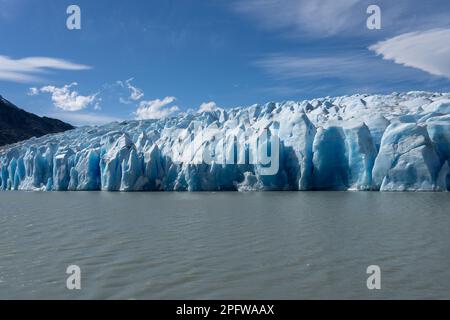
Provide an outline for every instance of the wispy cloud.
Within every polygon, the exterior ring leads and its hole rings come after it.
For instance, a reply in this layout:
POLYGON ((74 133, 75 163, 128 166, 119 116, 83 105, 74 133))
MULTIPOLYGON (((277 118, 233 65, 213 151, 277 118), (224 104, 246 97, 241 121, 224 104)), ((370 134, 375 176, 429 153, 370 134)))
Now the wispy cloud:
POLYGON ((387 60, 391 60, 398 64, 419 69, 434 75, 450 78, 450 29, 434 29, 426 31, 406 33, 372 45, 369 49, 375 52, 387 60))
POLYGON ((290 34, 300 32, 303 36, 305 33, 325 36, 330 36, 351 28, 366 21, 365 10, 361 11, 363 1, 359 0, 316 0, 312 1, 308 0, 247 0, 243 1, 234 2, 234 6, 237 11, 248 15, 255 19, 261 25, 269 29, 283 30, 290 34), (357 9, 363 13, 359 16, 354 14, 357 9))
POLYGON ((75 71, 92 69, 90 66, 74 63, 66 60, 46 57, 30 57, 19 59, 15 59, 5 56, 0 55, 0 80, 15 82, 34 82, 41 81, 40 75, 44 74, 50 70, 66 70, 75 71))
POLYGON ((377 73, 377 64, 379 68, 379 63, 375 60, 370 58, 368 54, 364 53, 348 55, 318 56, 314 57, 277 54, 267 56, 255 62, 256 65, 262 68, 268 73, 278 80, 303 79, 313 78, 316 79, 331 78, 360 80, 369 77, 373 77, 373 73, 377 73))
POLYGON ((371 31, 366 30, 366 21, 368 16, 366 11, 369 5, 376 4, 380 6, 382 11, 382 34, 390 35, 413 30, 421 30, 448 26, 448 13, 449 5, 448 0, 399 0, 395 1, 389 0, 259 0, 237 0, 232 2, 234 10, 251 18, 260 26, 272 31, 281 32, 285 35, 296 37, 326 38, 332 36, 350 37, 359 36, 368 36, 371 31))
POLYGON ((131 82, 135 79, 131 78, 125 81, 117 81, 117 85, 121 86, 120 87, 128 89, 130 94, 128 98, 129 99, 126 99, 120 98, 120 102, 124 104, 129 104, 133 102, 133 101, 137 101, 143 98, 144 94, 143 90, 135 86, 133 86, 131 82))
POLYGON ((53 103, 55 107, 65 111, 69 111, 71 112, 78 111, 84 109, 90 105, 95 104, 94 108, 98 109, 99 105, 98 106, 97 94, 93 94, 85 96, 81 95, 77 91, 70 89, 78 85, 76 82, 66 85, 62 86, 64 87, 46 86, 42 87, 38 89, 34 87, 29 89, 28 95, 36 95, 40 93, 47 93, 51 94, 51 98, 53 103))
POLYGON ((267 55, 254 63, 277 82, 276 86, 266 88, 267 91, 278 95, 308 95, 313 93, 317 95, 346 94, 354 92, 388 92, 418 88, 426 89, 433 85, 439 79, 432 79, 421 71, 399 65, 379 58, 367 49, 346 54, 342 53, 331 55, 320 55, 314 56, 281 54, 267 55))
POLYGON ((162 100, 158 99, 149 101, 141 101, 138 107, 135 112, 135 118, 138 120, 155 119, 159 119, 168 117, 174 114, 179 111, 179 107, 175 105, 169 106, 177 99, 174 97, 166 97, 162 100))

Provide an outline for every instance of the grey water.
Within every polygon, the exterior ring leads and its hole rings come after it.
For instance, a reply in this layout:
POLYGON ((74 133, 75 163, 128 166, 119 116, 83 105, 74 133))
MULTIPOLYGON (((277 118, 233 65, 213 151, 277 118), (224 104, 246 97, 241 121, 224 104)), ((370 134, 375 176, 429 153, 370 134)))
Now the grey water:
POLYGON ((0 299, 450 299, 450 195, 446 193, 305 192, 267 193, 113 193, 91 192, 68 193, 0 192, 0 299), (68 265, 78 265, 81 269, 81 290, 67 290, 66 284, 68 265), (369 265, 378 265, 381 270, 381 290, 368 290, 366 283, 369 276, 366 272, 369 265))

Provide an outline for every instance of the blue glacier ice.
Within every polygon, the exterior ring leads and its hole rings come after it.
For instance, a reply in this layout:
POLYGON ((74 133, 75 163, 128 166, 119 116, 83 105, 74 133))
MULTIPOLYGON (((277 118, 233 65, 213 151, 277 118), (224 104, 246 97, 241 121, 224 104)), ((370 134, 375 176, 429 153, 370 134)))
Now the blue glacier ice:
POLYGON ((275 190, 442 191, 450 191, 450 93, 409 92, 386 95, 358 95, 320 98, 309 101, 274 103, 200 112, 189 112, 167 119, 116 122, 101 126, 82 127, 63 133, 36 138, 0 148, 0 190, 80 191, 237 191, 275 190))

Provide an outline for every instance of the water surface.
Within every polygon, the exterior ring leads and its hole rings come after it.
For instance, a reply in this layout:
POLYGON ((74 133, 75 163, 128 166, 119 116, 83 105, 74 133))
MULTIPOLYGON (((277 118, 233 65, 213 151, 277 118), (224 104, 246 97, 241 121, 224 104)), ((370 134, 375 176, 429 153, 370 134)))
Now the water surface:
POLYGON ((295 192, 277 193, 120 193, 84 192, 72 193, 0 192, 0 299, 43 299, 323 299, 450 298, 450 197, 448 193, 295 192), (366 286, 366 267, 375 264, 382 268, 382 290, 370 292, 366 286), (66 267, 73 264, 80 266, 82 273, 82 291, 66 290, 66 267))

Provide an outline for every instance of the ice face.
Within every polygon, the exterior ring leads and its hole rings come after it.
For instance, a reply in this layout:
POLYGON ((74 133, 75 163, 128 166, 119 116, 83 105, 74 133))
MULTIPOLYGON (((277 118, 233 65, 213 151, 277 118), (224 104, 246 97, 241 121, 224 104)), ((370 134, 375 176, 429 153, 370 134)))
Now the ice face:
POLYGON ((64 133, 35 138, 0 149, 0 190, 88 191, 92 190, 115 191, 203 191, 316 190, 445 191, 450 190, 450 94, 418 92, 387 95, 359 95, 321 98, 308 101, 276 103, 198 113, 186 113, 170 119, 139 121, 128 121, 96 127, 82 127, 64 133))
POLYGON ((375 188, 384 191, 408 191, 415 190, 432 191, 437 188, 437 178, 441 165, 439 158, 435 150, 435 146, 429 137, 426 127, 415 123, 394 123, 387 128, 382 140, 379 157, 377 157, 373 171, 373 179, 375 188))

